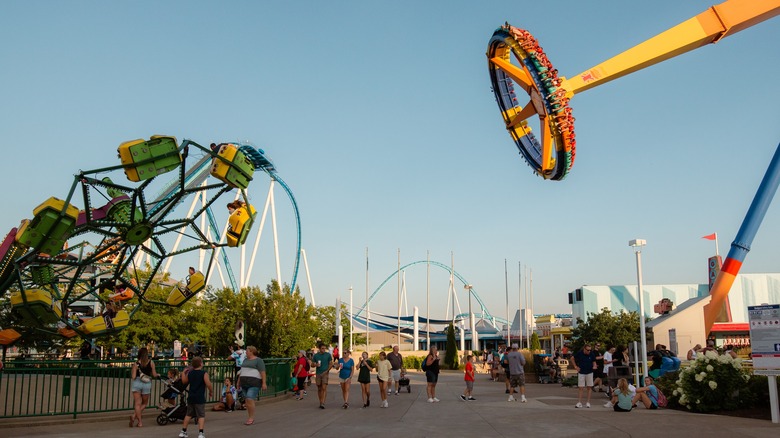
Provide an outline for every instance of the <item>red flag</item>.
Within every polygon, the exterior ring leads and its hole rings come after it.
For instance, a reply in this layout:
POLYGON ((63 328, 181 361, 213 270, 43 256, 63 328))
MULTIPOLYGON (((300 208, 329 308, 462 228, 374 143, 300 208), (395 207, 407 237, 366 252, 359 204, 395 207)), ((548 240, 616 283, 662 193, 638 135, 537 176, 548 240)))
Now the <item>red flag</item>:
POLYGON ((714 233, 709 235, 703 236, 701 237, 704 239, 711 240, 715 240, 716 238, 716 233, 714 233))

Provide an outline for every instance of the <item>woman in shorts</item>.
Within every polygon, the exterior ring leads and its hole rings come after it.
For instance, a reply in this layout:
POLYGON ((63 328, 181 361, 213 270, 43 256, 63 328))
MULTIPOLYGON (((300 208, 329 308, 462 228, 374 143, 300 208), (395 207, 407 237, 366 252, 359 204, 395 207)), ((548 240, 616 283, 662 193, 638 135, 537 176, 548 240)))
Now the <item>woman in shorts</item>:
POLYGON ((345 350, 342 357, 338 359, 337 369, 339 369, 339 377, 344 403, 342 408, 346 409, 350 406, 348 402, 350 387, 355 365, 353 359, 351 359, 351 350, 345 350))
MULTIPOLYGON (((437 348, 432 346, 430 349, 429 354, 424 361, 427 386, 427 393, 429 397, 427 401, 430 403, 434 403, 440 401, 436 396, 436 390, 435 390, 438 379, 439 371, 439 360, 437 348)), ((494 363, 496 361, 494 357, 494 363)))
POLYGON ((156 371, 153 361, 149 358, 148 349, 145 346, 138 351, 137 361, 132 365, 131 372, 131 390, 134 401, 134 413, 130 418, 129 427, 142 427, 142 414, 149 402, 151 390, 151 378, 158 378, 159 376, 156 371))
POLYGON ((246 407, 248 418, 244 424, 248 426, 254 424, 255 402, 259 394, 260 389, 267 390, 266 377, 266 368, 263 360, 257 356, 258 352, 255 346, 248 346, 246 350, 246 359, 242 364, 239 382, 246 398, 246 407))
POLYGON ((388 387, 391 375, 391 365, 387 357, 386 353, 383 351, 379 353, 379 360, 377 363, 377 378, 379 385, 379 390, 382 401, 380 407, 385 408, 389 406, 387 398, 387 387, 388 387))

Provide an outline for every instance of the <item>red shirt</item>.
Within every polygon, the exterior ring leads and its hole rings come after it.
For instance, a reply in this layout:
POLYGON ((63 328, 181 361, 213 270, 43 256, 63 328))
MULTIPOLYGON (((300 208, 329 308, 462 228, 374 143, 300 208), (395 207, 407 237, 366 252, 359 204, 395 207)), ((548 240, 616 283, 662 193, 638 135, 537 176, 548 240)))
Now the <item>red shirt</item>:
POLYGON ((467 362, 465 366, 465 375, 464 380, 467 381, 472 381, 472 383, 475 379, 473 374, 474 370, 473 364, 471 362, 467 362))
POLYGON ((308 371, 307 371, 305 366, 308 360, 304 357, 299 357, 297 362, 294 368, 299 370, 296 376, 296 377, 300 378, 304 378, 308 376, 308 371))

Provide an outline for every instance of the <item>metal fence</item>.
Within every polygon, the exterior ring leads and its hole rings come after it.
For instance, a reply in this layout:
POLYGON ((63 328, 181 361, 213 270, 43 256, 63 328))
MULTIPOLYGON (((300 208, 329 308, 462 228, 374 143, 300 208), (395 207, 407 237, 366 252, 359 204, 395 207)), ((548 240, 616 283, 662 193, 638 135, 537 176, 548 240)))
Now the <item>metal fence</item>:
MULTIPOLYGON (((79 414, 129 410, 133 409, 130 374, 133 360, 89 361, 10 361, 0 373, 0 418, 63 415, 72 415, 74 419, 79 414)), ((267 390, 261 391, 259 398, 272 397, 286 393, 289 389, 292 359, 284 358, 264 359, 266 367, 267 390)), ((235 379, 235 369, 233 361, 205 359, 204 370, 208 372, 214 387, 213 397, 209 403, 218 401, 221 395, 222 383, 227 376, 235 379)), ((165 377, 169 368, 184 369, 188 364, 180 360, 154 360, 157 373, 165 377)), ((156 408, 166 387, 163 381, 153 380, 149 407, 156 408)))

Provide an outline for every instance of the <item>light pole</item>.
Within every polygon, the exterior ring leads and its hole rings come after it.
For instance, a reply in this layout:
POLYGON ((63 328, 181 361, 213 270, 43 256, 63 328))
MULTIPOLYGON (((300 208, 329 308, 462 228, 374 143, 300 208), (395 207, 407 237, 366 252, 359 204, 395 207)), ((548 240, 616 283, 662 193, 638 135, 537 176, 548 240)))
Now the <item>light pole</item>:
POLYGON ((646 240, 642 239, 634 239, 629 241, 629 246, 633 247, 636 256, 637 272, 637 294, 639 305, 641 352, 642 371, 643 377, 648 377, 647 358, 646 332, 644 310, 642 291, 642 276, 641 253, 642 247, 646 245, 646 240))
POLYGON ((469 328, 471 332, 472 341, 471 350, 473 351, 475 347, 474 345, 475 337, 474 322, 473 318, 472 307, 471 294, 473 286, 469 284, 464 285, 464 289, 468 291, 469 307, 468 306, 469 312, 469 328))

